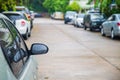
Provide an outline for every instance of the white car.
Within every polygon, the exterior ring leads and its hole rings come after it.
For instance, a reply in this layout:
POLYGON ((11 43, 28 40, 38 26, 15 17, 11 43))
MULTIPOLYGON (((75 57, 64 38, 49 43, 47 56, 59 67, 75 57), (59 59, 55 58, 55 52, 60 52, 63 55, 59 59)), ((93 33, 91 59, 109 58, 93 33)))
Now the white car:
POLYGON ((78 14, 75 19, 74 24, 74 26, 79 27, 83 27, 83 19, 85 14, 78 14))
POLYGON ((63 20, 64 19, 64 15, 63 12, 55 12, 50 16, 54 19, 56 19, 63 20))
POLYGON ((23 39, 16 29, 13 23, 5 16, 1 14, 0 15, 0 80, 40 80, 38 74, 38 66, 33 56, 34 55, 44 54, 48 52, 48 48, 45 44, 37 43, 32 44, 31 48, 29 51, 23 39))
POLYGON ((24 38, 25 40, 29 39, 27 38, 31 36, 31 26, 29 25, 31 25, 29 20, 27 20, 27 18, 25 14, 20 12, 7 11, 2 13, 5 15, 13 22, 20 33, 24 38))

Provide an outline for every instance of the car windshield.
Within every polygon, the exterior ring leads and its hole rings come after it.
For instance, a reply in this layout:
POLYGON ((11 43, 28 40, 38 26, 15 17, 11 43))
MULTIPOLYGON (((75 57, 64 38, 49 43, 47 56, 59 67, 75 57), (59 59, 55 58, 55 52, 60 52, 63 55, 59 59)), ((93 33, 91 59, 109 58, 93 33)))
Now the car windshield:
POLYGON ((18 14, 5 14, 10 20, 15 21, 15 20, 24 19, 24 17, 18 14))
POLYGON ((104 16, 99 14, 93 14, 92 16, 91 14, 91 19, 93 19, 104 18, 104 16))
POLYGON ((80 14, 79 13, 78 18, 83 18, 84 16, 84 14, 80 14))
POLYGON ((120 15, 118 15, 119 21, 120 19, 120 15))
POLYGON ((73 11, 72 13, 72 11, 68 11, 67 13, 66 11, 66 14, 71 16, 72 14, 72 16, 76 14, 77 13, 73 11))

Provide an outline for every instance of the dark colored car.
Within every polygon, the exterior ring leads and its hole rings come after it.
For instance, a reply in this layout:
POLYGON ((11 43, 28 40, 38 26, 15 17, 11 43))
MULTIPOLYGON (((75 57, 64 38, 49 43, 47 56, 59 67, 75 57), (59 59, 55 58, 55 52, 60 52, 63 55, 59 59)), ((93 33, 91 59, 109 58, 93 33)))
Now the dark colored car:
POLYGON ((67 11, 65 14, 64 19, 64 23, 67 24, 69 22, 73 22, 73 19, 74 17, 77 13, 74 11, 67 11))
POLYGON ((92 31, 96 29, 100 29, 101 24, 106 20, 104 15, 100 13, 88 13, 90 14, 86 14, 84 17, 84 18, 83 22, 85 31, 88 27, 90 30, 91 31, 92 31))

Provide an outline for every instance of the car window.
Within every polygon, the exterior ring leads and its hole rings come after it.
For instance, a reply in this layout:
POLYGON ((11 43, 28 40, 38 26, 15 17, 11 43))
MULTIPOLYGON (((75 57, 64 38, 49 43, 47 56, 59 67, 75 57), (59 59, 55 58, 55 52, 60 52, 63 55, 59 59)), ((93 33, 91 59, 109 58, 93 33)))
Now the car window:
POLYGON ((78 18, 83 18, 84 16, 84 14, 80 14, 79 13, 78 18))
POLYGON ((118 19, 120 20, 120 15, 118 15, 118 19))
POLYGON ((22 15, 18 14, 5 14, 9 19, 13 21, 21 19, 25 19, 24 18, 22 15))
MULTIPOLYGON (((19 51, 18 45, 17 45, 16 41, 13 36, 9 30, 6 26, 4 22, 2 22, 4 21, 0 19, 0 32, 1 36, 0 34, 1 39, 0 37, 0 43, 2 46, 2 48, 4 52, 6 58, 8 62, 9 65, 10 63, 10 67, 13 72, 13 74, 17 77, 20 72, 22 69, 23 65, 23 61, 21 60, 17 62, 17 63, 13 61, 14 57, 17 52, 18 51, 19 51)), ((16 35, 15 33, 14 35, 16 35)))
POLYGON ((116 19, 116 16, 114 14, 112 20, 113 21, 117 20, 116 19))
POLYGON ((104 18, 104 16, 99 14, 93 14, 92 16, 91 14, 91 19, 103 18, 104 18))
POLYGON ((22 71, 23 71, 24 67, 25 64, 28 59, 29 55, 28 57, 28 51, 26 46, 24 42, 23 41, 23 40, 16 30, 14 26, 10 21, 7 20, 6 19, 4 24, 3 20, 0 20, 0 24, 3 24, 1 25, 0 26, 0 33, 2 33, 0 36, 1 37, 0 44, 2 44, 2 47, 7 60, 9 65, 10 65, 11 70, 12 70, 14 75, 17 77, 19 76, 22 71), (23 58, 17 61, 15 61, 20 56, 23 58), (9 26, 9 29, 6 27, 9 26), (6 23, 8 24, 5 24, 6 23))
POLYGON ((13 24, 7 20, 6 21, 7 23, 10 27, 12 32, 14 32, 14 34, 13 34, 16 39, 16 41, 20 49, 23 49, 25 51, 26 55, 24 58, 24 62, 26 62, 28 57, 28 51, 26 46, 25 43, 24 43, 22 38, 21 37, 20 39, 21 35, 15 33, 18 33, 15 28, 13 24), (14 35, 15 34, 17 35, 14 35))

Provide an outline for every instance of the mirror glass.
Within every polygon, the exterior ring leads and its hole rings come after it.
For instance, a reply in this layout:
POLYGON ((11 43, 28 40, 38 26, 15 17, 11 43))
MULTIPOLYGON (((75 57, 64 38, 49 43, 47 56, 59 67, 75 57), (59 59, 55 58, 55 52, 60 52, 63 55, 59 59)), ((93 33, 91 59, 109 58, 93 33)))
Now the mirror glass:
POLYGON ((44 54, 48 52, 48 47, 44 44, 38 43, 34 43, 33 45, 32 43, 31 50, 31 54, 34 55, 40 54, 44 54))

